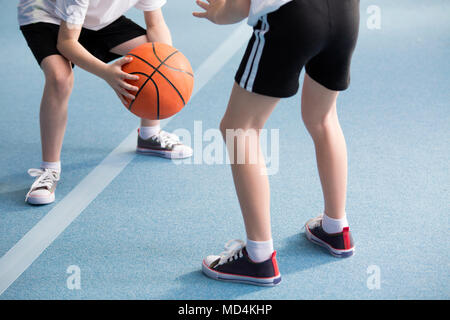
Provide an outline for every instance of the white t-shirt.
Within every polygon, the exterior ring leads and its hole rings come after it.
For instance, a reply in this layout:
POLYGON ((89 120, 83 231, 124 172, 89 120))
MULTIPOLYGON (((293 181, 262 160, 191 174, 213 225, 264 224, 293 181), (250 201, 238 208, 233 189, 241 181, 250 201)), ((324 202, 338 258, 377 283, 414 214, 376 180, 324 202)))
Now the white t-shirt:
POLYGON ((278 9, 283 5, 293 0, 251 0, 251 4, 250 9, 248 20, 248 24, 252 26, 256 25, 260 17, 269 13, 277 10, 278 9))
POLYGON ((57 24, 62 20, 72 24, 83 25, 84 28, 95 30, 101 29, 117 19, 132 7, 145 11, 153 11, 162 7, 166 2, 166 0, 20 0, 18 7, 18 15, 19 25, 24 25, 39 22, 45 22, 57 24))

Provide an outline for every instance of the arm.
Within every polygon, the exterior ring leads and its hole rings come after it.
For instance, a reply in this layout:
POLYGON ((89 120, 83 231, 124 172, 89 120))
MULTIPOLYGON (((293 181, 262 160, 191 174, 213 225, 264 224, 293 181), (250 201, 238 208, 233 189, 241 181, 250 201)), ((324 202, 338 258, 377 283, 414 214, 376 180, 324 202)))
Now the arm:
POLYGON ((165 22, 161 9, 153 11, 144 11, 144 15, 146 26, 147 33, 147 37, 149 42, 158 42, 165 43, 172 46, 172 40, 170 31, 165 22))
POLYGON ((129 57, 123 58, 111 64, 107 64, 96 58, 90 53, 79 43, 78 39, 81 32, 82 25, 75 25, 62 21, 58 35, 57 48, 64 56, 75 64, 89 72, 94 74, 105 80, 115 91, 123 103, 126 105, 126 101, 124 97, 134 100, 134 96, 125 90, 138 91, 137 87, 131 85, 124 81, 125 79, 134 80, 138 80, 138 76, 128 74, 122 71, 121 66, 129 62, 133 59, 129 57))
POLYGON ((250 8, 251 0, 206 0, 209 2, 207 3, 200 0, 196 0, 197 5, 204 9, 204 12, 194 12, 193 15, 199 18, 205 18, 216 24, 231 24, 236 23, 248 17, 250 8))

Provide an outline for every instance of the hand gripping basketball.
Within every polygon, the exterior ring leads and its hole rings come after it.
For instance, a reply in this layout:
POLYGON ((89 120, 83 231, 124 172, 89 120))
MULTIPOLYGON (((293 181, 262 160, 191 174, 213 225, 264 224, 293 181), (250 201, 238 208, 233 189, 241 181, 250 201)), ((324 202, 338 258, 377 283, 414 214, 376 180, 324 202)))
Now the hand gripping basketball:
POLYGON ((142 118, 153 120, 167 118, 177 113, 186 105, 190 98, 192 93, 194 82, 194 75, 190 64, 186 57, 178 50, 166 44, 160 43, 146 43, 130 51, 127 55, 134 58, 131 62, 122 66, 122 70, 127 73, 139 76, 139 80, 125 80, 130 84, 139 88, 138 91, 129 92, 136 96, 134 100, 126 98, 126 106, 129 111, 142 118))

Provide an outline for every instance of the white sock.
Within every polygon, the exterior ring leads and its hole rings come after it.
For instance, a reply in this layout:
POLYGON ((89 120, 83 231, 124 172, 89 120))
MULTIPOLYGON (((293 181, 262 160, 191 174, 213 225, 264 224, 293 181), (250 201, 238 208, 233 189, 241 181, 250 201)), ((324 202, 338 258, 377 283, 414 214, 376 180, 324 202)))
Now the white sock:
POLYGON ((250 240, 247 238, 246 248, 249 256, 252 261, 259 263, 267 260, 270 259, 274 250, 273 247, 273 240, 271 239, 267 241, 254 241, 250 240))
POLYGON ((328 217, 324 212, 322 220, 322 226, 323 230, 327 233, 339 233, 343 231, 343 228, 348 227, 348 222, 346 216, 344 216, 344 218, 339 219, 335 219, 328 217))
POLYGON ((140 127, 139 134, 142 139, 147 139, 159 133, 161 129, 159 124, 155 126, 142 127, 144 126, 142 126, 140 127))
POLYGON ((61 172, 61 163, 60 161, 56 162, 48 162, 42 161, 41 165, 41 169, 51 169, 56 171, 61 172))

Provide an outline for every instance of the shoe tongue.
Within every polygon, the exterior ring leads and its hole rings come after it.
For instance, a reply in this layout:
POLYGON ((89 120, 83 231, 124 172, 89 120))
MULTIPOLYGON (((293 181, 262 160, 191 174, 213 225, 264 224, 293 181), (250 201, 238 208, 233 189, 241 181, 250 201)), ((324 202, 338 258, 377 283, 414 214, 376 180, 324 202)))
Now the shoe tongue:
POLYGON ((220 258, 217 259, 210 264, 210 268, 213 268, 217 266, 220 260, 220 258))
POLYGON ((50 190, 50 188, 46 186, 42 186, 38 187, 34 189, 35 191, 38 190, 50 190))

